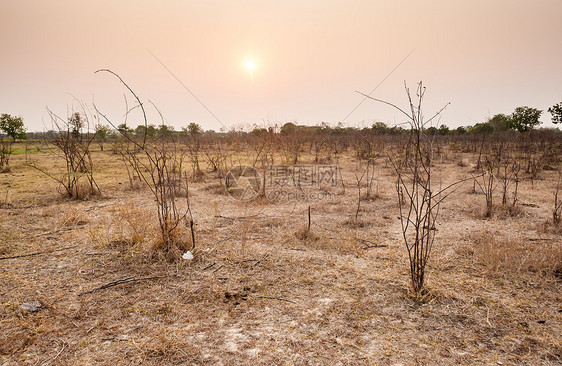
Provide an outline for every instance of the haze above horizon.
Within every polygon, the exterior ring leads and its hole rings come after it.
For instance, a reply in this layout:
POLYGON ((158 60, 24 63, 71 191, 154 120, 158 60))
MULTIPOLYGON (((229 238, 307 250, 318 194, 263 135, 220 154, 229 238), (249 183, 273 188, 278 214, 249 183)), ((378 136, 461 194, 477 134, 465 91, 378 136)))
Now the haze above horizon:
MULTIPOLYGON (((135 1, 5 0, 0 3, 3 19, 0 23, 2 57, 0 61, 0 112, 23 117, 29 131, 49 129, 50 121, 45 106, 64 117, 79 108, 76 99, 91 107, 93 103, 117 123, 123 123, 126 88, 108 74, 93 74, 98 69, 110 69, 120 75, 145 102, 152 101, 163 114, 165 122, 179 129, 194 121, 207 130, 257 124, 295 122, 301 124, 338 123, 344 119, 347 126, 365 126, 379 120, 390 125, 403 122, 401 115, 388 106, 367 100, 353 111, 363 98, 355 90, 367 93, 389 76, 371 96, 407 107, 404 80, 413 91, 421 79, 428 88, 425 103, 426 115, 431 115, 450 101, 440 121, 452 127, 473 125, 499 113, 510 114, 518 105, 543 109, 543 126, 552 126, 547 108, 562 101, 562 50, 560 46, 562 2, 558 0, 508 0, 459 2, 442 0, 422 1, 315 0, 261 1, 135 1), (395 71, 390 73, 412 50, 416 50, 395 71)), ((150 108, 149 123, 160 124, 160 116, 150 108)), ((126 123, 136 126, 142 122, 132 117, 126 123)))

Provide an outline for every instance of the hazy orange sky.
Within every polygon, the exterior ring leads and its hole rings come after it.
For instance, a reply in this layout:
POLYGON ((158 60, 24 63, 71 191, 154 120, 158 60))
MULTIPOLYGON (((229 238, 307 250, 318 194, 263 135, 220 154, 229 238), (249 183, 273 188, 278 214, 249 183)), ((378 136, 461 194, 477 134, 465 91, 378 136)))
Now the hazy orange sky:
MULTIPOLYGON (((0 0, 0 112, 23 117, 29 130, 43 130, 50 127, 46 106, 63 117, 77 104, 73 96, 91 106, 93 102, 117 123, 123 123, 125 89, 109 74, 93 74, 96 69, 108 68, 121 75, 140 96, 158 106, 166 121, 177 129, 195 121, 205 129, 293 121, 305 124, 341 122, 363 99, 356 91, 370 92, 413 50, 413 54, 371 95, 406 107, 404 80, 413 88, 421 79, 427 87, 425 115, 432 114, 447 102, 451 103, 440 122, 453 127, 478 123, 497 113, 511 113, 515 107, 525 105, 545 110, 541 121, 550 122, 549 106, 562 101, 562 0, 387 1, 363 0, 204 1, 82 0, 0 0), (192 97, 152 56, 151 51, 219 118, 220 123, 192 97), (246 68, 248 59, 256 64, 252 72, 246 68)), ((370 125, 375 120, 392 124, 403 122, 403 118, 388 106, 366 100, 344 123, 351 126, 370 125)), ((161 124, 156 113, 150 112, 150 123, 161 124)), ((127 123, 134 127, 142 122, 132 116, 127 123)))

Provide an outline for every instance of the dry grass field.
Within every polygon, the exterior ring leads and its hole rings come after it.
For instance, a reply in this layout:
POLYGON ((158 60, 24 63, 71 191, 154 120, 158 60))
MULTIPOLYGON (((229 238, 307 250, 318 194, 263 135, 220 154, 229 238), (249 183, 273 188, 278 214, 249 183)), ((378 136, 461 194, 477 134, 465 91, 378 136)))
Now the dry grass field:
MULTIPOLYGON (((414 300, 410 293, 408 257, 402 236, 393 168, 383 158, 376 160, 372 198, 363 198, 356 219, 358 162, 351 152, 343 153, 336 162, 342 174, 336 187, 323 187, 319 196, 317 188, 308 188, 304 197, 239 201, 227 195, 220 179, 211 172, 189 184, 197 241, 194 259, 169 262, 158 255, 158 223, 153 195, 144 187, 131 189, 121 158, 110 151, 92 153, 95 178, 103 194, 83 200, 67 200, 57 192, 57 183, 26 164, 25 154, 12 155, 10 172, 0 174, 0 365, 200 365, 431 365, 438 364, 511 365, 560 365, 562 356, 562 230, 551 223, 558 171, 542 170, 534 180, 523 177, 519 183, 519 199, 515 208, 502 208, 499 187, 492 216, 485 217, 485 199, 468 180, 443 202, 437 222, 435 243, 427 272, 425 298, 414 300), (309 206, 312 227, 307 231, 309 206)), ((471 153, 444 152, 434 168, 434 176, 445 184, 471 176, 477 156, 471 153)), ((38 151, 28 156, 49 169, 62 162, 48 153, 38 151)), ((313 165, 311 156, 302 155, 301 163, 313 165)), ((181 227, 181 235, 190 236, 188 228, 181 227)))

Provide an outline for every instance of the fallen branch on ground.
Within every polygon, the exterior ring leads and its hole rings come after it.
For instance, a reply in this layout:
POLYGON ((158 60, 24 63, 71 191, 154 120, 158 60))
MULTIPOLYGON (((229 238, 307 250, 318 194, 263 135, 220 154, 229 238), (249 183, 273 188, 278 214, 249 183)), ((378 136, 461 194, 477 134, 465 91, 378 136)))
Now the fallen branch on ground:
POLYGON ((12 259, 19 258, 34 256, 42 254, 57 252, 77 247, 79 245, 76 245, 72 246, 63 248, 50 250, 32 253, 13 256, 4 257, 0 257, 0 260, 12 259))
POLYGON ((166 276, 157 276, 138 278, 137 278, 134 276, 122 279, 111 282, 108 283, 98 287, 91 290, 82 292, 77 295, 79 296, 83 296, 81 295, 92 293, 96 291, 108 288, 122 284, 127 283, 148 280, 163 278, 168 277, 166 276))
POLYGON ((377 244, 368 240, 355 237, 354 236, 354 240, 355 240, 361 244, 365 246, 364 247, 363 249, 375 248, 382 247, 386 247, 389 245, 383 244, 377 244))
POLYGON ((61 233, 71 231, 74 229, 72 228, 65 228, 67 229, 62 229, 50 232, 45 233, 41 233, 34 235, 34 237, 38 237, 42 236, 58 234, 61 233))

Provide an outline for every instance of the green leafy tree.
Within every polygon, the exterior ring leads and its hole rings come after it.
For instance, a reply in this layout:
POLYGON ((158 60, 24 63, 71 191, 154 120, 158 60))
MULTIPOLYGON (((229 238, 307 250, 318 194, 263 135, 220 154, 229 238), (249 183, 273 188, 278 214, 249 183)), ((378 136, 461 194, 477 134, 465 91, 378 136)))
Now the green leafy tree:
POLYGON ((536 127, 542 123, 539 119, 543 111, 535 108, 533 108, 526 106, 521 107, 517 107, 510 117, 509 122, 509 127, 520 132, 524 132, 529 131, 536 127))
POLYGON ((283 135, 287 135, 292 134, 296 132, 297 128, 296 124, 292 123, 293 122, 290 122, 286 123, 281 127, 280 132, 283 135))
POLYGON ((107 137, 111 135, 112 130, 109 126, 103 125, 99 124, 101 125, 96 125, 95 130, 95 138, 98 143, 100 147, 101 151, 104 151, 104 144, 107 139, 107 137))
POLYGON ((158 131, 155 125, 153 124, 149 124, 148 127, 144 125, 138 125, 135 130, 135 135, 141 137, 145 136, 145 132, 147 137, 156 137, 158 133, 158 131))
POLYGON ((469 133, 484 134, 489 134, 494 132, 494 130, 492 126, 488 123, 478 123, 474 125, 475 126, 469 128, 468 131, 469 133))
POLYGON ((462 135, 466 134, 467 132, 467 128, 463 126, 459 126, 455 131, 457 134, 462 135))
POLYGON ((372 125, 372 129, 375 134, 384 134, 388 133, 388 126, 383 122, 377 122, 372 125))
POLYGON ((424 128, 424 133, 431 136, 436 135, 438 133, 438 129, 436 127, 432 126, 425 129, 424 128))
POLYGON ((446 135, 450 133, 450 131, 449 127, 443 124, 439 127, 439 128, 437 132, 441 135, 446 135))
POLYGON ((510 128, 511 120, 510 122, 510 117, 504 114, 498 114, 489 119, 488 124, 492 127, 495 132, 504 131, 508 130, 510 128))
POLYGON ((8 114, 2 114, 0 117, 0 130, 4 131, 14 142, 17 139, 26 139, 26 130, 24 126, 23 119, 20 117, 13 117, 8 114))
POLYGON ((124 135, 124 136, 129 134, 133 132, 134 131, 125 124, 127 123, 122 123, 117 126, 117 130, 120 134, 124 135))
POLYGON ((268 132, 269 131, 265 128, 263 128, 256 126, 252 129, 251 133, 252 135, 259 136, 263 136, 267 134, 268 132))
POLYGON ((192 122, 187 127, 187 132, 188 134, 193 136, 201 134, 203 131, 200 125, 196 123, 192 122))
POLYGON ((555 124, 562 123, 562 102, 561 102, 557 104, 556 104, 548 109, 548 111, 552 116, 552 122, 555 124))
POLYGON ((84 122, 81 116, 78 112, 76 112, 72 114, 72 115, 68 120, 68 126, 71 130, 72 136, 77 139, 81 137, 81 132, 84 126, 84 122))
POLYGON ((163 124, 159 126, 158 131, 159 136, 168 136, 172 135, 174 131, 174 128, 175 127, 163 124))

